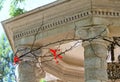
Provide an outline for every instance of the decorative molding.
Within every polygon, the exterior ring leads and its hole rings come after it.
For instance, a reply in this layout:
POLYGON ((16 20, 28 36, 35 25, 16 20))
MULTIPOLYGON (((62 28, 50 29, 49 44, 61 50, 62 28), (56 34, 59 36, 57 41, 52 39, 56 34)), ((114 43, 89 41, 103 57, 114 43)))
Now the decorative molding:
POLYGON ((114 11, 113 10, 109 11, 111 10, 107 11, 103 9, 93 9, 92 13, 94 17, 95 16, 106 17, 120 17, 120 11, 114 11))
POLYGON ((87 11, 76 13, 70 16, 63 17, 57 18, 59 19, 54 18, 49 21, 50 22, 46 23, 41 27, 40 28, 41 24, 41 23, 34 24, 27 27, 26 26, 26 30, 23 31, 23 28, 22 31, 18 31, 18 30, 15 32, 14 37, 15 40, 20 39, 23 37, 25 37, 36 34, 39 28, 39 33, 44 32, 44 31, 53 29, 60 25, 61 25, 75 21, 76 21, 85 17, 87 17, 91 15, 91 13, 88 9, 87 11), (52 22, 51 21, 51 20, 57 20, 52 22), (30 28, 32 29, 29 29, 30 28))
POLYGON ((21 38, 30 36, 36 34, 39 28, 39 33, 49 30, 57 28, 57 26, 58 26, 70 23, 70 22, 74 22, 78 20, 81 20, 86 17, 92 16, 95 17, 93 16, 104 17, 113 17, 117 18, 120 17, 120 11, 105 11, 99 10, 95 9, 97 10, 91 10, 93 11, 90 10, 82 11, 78 13, 72 14, 74 15, 70 15, 63 17, 64 16, 57 18, 53 18, 42 26, 43 27, 39 27, 41 26, 41 23, 37 23, 32 25, 26 26, 28 27, 24 26, 22 28, 21 29, 23 30, 20 31, 16 30, 16 32, 14 32, 14 40, 16 40, 21 39, 21 38), (23 29, 24 27, 25 27, 24 32, 23 29), (54 21, 55 20, 57 21, 54 21))

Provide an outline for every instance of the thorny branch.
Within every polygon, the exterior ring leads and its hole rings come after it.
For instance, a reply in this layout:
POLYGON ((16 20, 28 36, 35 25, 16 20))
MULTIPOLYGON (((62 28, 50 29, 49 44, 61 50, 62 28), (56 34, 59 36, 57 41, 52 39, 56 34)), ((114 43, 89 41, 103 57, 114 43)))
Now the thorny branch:
MULTIPOLYGON (((100 34, 95 36, 96 37, 85 39, 78 38, 77 40, 75 37, 75 33, 74 35, 72 39, 66 39, 66 38, 55 42, 49 43, 45 45, 43 45, 35 49, 33 49, 36 39, 36 37, 38 34, 39 30, 43 25, 43 20, 42 23, 40 27, 34 37, 33 43, 31 47, 30 51, 27 52, 22 54, 22 55, 18 57, 21 58, 25 56, 30 53, 32 54, 30 55, 33 55, 38 62, 39 57, 40 58, 49 57, 53 57, 53 55, 45 55, 41 56, 43 55, 37 56, 33 53, 38 50, 40 50, 50 45, 59 43, 58 49, 59 49, 61 44, 63 43, 61 42, 73 41, 77 41, 75 44, 68 49, 67 49, 59 54, 64 54, 69 51, 73 49, 79 42, 80 44, 79 40, 82 40, 83 42, 86 41, 91 41, 100 37, 101 37, 101 36, 106 30, 105 28, 100 34)), ((47 62, 52 60, 54 58, 50 58, 52 59, 42 61, 38 63, 40 63, 47 62)), ((74 22, 75 27, 74 30, 76 33, 77 28, 76 30, 77 27, 74 22)), ((15 55, 20 51, 21 50, 18 50, 15 55)))
MULTIPOLYGON (((39 56, 34 53, 36 51, 41 50, 51 45, 55 44, 59 44, 56 50, 60 49, 61 45, 65 42, 70 41, 76 41, 78 42, 74 43, 74 45, 67 49, 66 49, 58 54, 57 57, 60 55, 64 54, 69 51, 73 49, 78 43, 81 43, 80 39, 81 41, 82 39, 82 42, 88 41, 90 43, 91 49, 94 53, 94 55, 98 56, 96 55, 98 54, 96 54, 91 42, 95 40, 96 39, 100 38, 106 41, 111 43, 112 44, 116 45, 120 47, 119 41, 120 43, 120 38, 115 37, 114 36, 113 41, 111 41, 107 39, 103 36, 101 35, 105 33, 103 32, 106 32, 107 29, 105 28, 102 32, 95 36, 91 38, 84 39, 80 38, 76 39, 75 37, 75 33, 72 39, 66 39, 66 38, 61 40, 46 44, 38 47, 39 48, 34 48, 35 43, 37 35, 39 34, 40 29, 44 24, 42 20, 42 23, 40 27, 39 26, 38 30, 34 36, 34 39, 31 47, 29 51, 24 53, 20 56, 18 57, 21 58, 22 58, 28 54, 30 54, 34 57, 36 61, 33 62, 40 64, 39 65, 40 69, 44 72, 44 70, 42 66, 40 65, 43 63, 51 61, 54 59, 52 54, 50 52, 48 47, 48 52, 42 55, 39 55, 39 56), (42 60, 44 61, 40 60, 40 57, 42 59, 43 58, 47 58, 47 61, 46 59, 42 60), (48 53, 50 55, 45 55, 48 53)), ((25 50, 26 49, 27 49, 26 47, 25 49, 18 49, 15 54, 16 55, 20 52, 25 50)), ((77 27, 75 23, 73 24, 75 25, 74 31, 76 34, 77 27)), ((42 54, 42 53, 43 52, 39 53, 42 54)), ((43 18, 44 20, 44 17, 43 18)))

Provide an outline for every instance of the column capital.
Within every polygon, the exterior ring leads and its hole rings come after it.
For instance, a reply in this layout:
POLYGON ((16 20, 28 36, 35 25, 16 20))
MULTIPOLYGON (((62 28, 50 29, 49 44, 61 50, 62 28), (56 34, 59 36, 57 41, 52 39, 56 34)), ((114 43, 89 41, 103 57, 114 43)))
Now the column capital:
POLYGON ((77 27, 76 30, 76 36, 79 38, 83 39, 87 39, 94 38, 99 36, 100 37, 104 37, 109 36, 109 31, 107 27, 109 26, 107 25, 85 25, 87 26, 77 27))
POLYGON ((104 40, 100 38, 99 39, 95 39, 91 41, 86 41, 82 43, 83 48, 84 46, 85 53, 86 55, 84 56, 89 57, 94 57, 95 55, 101 58, 105 58, 108 56, 103 54, 105 53, 108 54, 108 47, 110 43, 109 42, 104 40), (91 54, 92 55, 89 54, 90 52, 91 54), (87 49, 87 53, 86 51, 87 49), (100 53, 101 53, 101 54, 100 55, 100 53))
POLYGON ((33 47, 31 51, 31 46, 20 46, 20 47, 17 47, 18 50, 16 51, 17 52, 17 55, 18 57, 21 57, 20 59, 22 59, 22 61, 36 61, 36 59, 35 56, 40 56, 41 55, 41 50, 38 49, 38 50, 35 50, 37 47, 33 47), (25 55, 23 56, 23 55, 25 55), (22 56, 22 57, 21 56, 22 56))
POLYGON ((94 45, 92 44, 103 45, 106 49, 110 43, 100 38, 97 39, 93 39, 92 41, 86 41, 82 42, 82 46, 85 47, 91 44, 94 45))

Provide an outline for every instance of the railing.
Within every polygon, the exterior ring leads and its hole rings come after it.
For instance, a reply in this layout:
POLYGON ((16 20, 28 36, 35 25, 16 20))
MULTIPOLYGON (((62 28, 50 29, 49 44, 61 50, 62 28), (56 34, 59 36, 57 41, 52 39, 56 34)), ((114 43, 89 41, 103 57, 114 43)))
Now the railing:
POLYGON ((112 80, 115 80, 120 79, 120 63, 116 62, 110 62, 112 63, 108 63, 107 67, 108 66, 107 68, 108 78, 112 80))

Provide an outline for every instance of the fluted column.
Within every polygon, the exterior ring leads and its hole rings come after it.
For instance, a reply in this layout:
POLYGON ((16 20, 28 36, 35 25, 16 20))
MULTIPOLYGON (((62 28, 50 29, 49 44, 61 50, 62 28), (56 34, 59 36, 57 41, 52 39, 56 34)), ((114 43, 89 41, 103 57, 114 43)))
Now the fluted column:
POLYGON ((107 44, 104 40, 100 39, 95 39, 97 40, 94 40, 90 42, 87 41, 83 43, 84 51, 84 57, 85 61, 84 59, 85 75, 85 82, 106 82, 108 81, 107 70, 107 64, 106 60, 107 54, 107 44))

